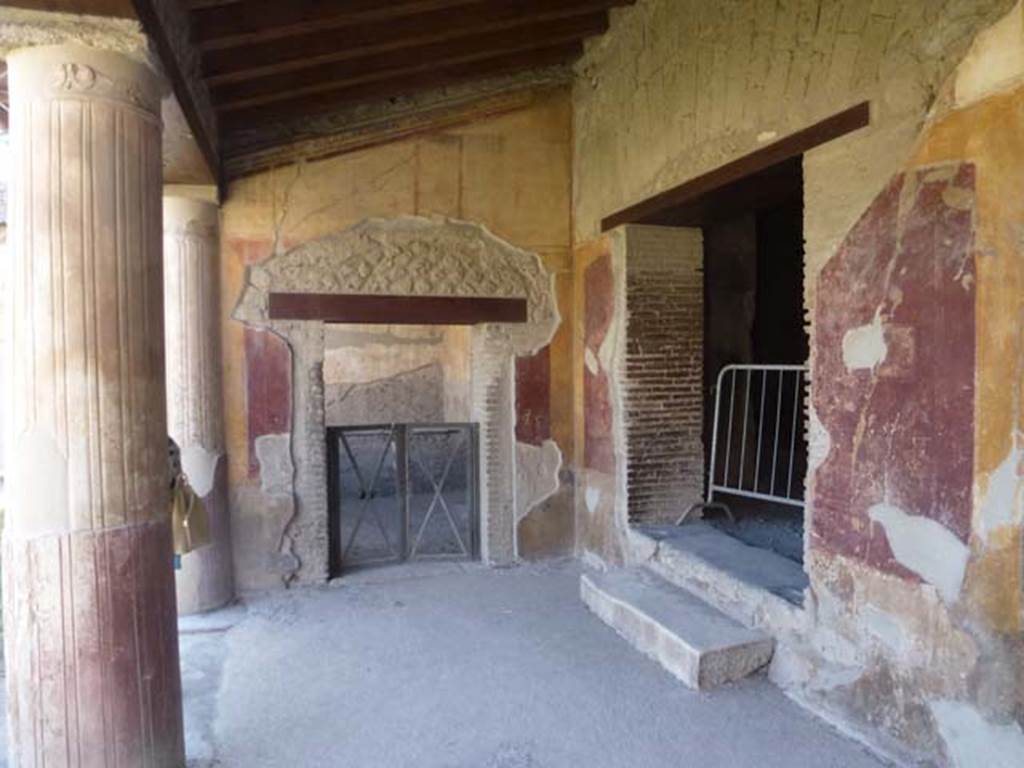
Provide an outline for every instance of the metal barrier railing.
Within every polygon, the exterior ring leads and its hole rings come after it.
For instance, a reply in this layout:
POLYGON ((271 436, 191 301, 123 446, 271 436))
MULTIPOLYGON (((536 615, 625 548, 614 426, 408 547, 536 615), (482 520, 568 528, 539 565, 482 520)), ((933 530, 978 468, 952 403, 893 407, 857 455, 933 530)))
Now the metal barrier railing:
POLYGON ((715 500, 715 493, 804 507, 804 473, 807 453, 802 417, 807 368, 800 365, 737 365, 724 366, 717 379, 706 501, 691 505, 676 523, 681 525, 694 510, 702 508, 720 509, 732 520, 733 516, 728 504, 715 500))

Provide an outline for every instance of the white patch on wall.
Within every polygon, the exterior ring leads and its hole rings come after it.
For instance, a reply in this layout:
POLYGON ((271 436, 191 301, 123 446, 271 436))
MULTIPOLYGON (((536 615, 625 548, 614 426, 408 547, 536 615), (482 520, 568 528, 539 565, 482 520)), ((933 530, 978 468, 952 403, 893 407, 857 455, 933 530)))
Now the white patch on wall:
POLYGON ((944 740, 947 754, 955 768, 1020 768, 1024 763, 1024 733, 1016 723, 996 724, 988 721, 973 707, 963 702, 948 700, 942 700, 929 703, 940 734, 944 740))
POLYGON ((600 365, 597 358, 591 349, 587 347, 584 353, 584 363, 589 372, 593 375, 598 375, 600 369, 600 365))
POLYGON ((588 512, 594 514, 598 508, 602 495, 601 490, 595 487, 588 487, 585 492, 585 501, 588 512))
POLYGON ((910 650, 910 642, 904 629, 897 617, 871 604, 867 604, 864 608, 862 614, 864 625, 869 633, 886 648, 897 655, 904 655, 910 650))
POLYGON ((813 471, 823 464, 831 450, 831 437, 828 431, 817 415, 816 411, 812 404, 808 410, 809 414, 808 427, 808 471, 813 471))
POLYGON ((291 494, 294 471, 290 447, 290 434, 270 434, 257 437, 255 441, 255 450, 260 469, 261 490, 269 494, 291 494))
POLYGON ((221 454, 208 451, 199 444, 181 448, 181 466, 190 486, 199 497, 204 498, 212 492, 215 481, 217 467, 221 454))
POLYGON ((958 67, 955 80, 955 105, 960 108, 998 91, 1013 86, 1024 77, 1024 4, 1019 1, 1007 15, 987 29, 978 34, 970 50, 958 67))
POLYGON ((5 501, 9 508, 18 508, 18 515, 7 515, 7 525, 10 530, 22 535, 39 535, 65 529, 69 522, 68 460, 66 456, 48 431, 39 427, 34 427, 16 436, 10 451, 11 458, 6 478, 5 501), (34 473, 47 478, 47 483, 31 484, 31 492, 23 492, 21 478, 31 477, 34 473))
POLYGON ((520 521, 528 515, 530 511, 557 492, 560 486, 559 475, 562 464, 562 454, 556 443, 547 439, 541 446, 520 442, 516 443, 516 522, 520 521))
POLYGON ((1015 445, 1006 457, 995 470, 991 473, 981 506, 978 530, 980 536, 987 545, 990 534, 1001 527, 1020 523, 1021 497, 1024 486, 1021 476, 1022 466, 1024 466, 1024 450, 1015 445))
POLYGON ((917 574, 925 581, 933 585, 948 605, 955 602, 961 590, 969 554, 968 547, 948 529, 934 520, 920 516, 911 515, 899 508, 886 503, 878 503, 869 508, 869 516, 871 520, 882 525, 895 558, 900 564, 917 574))
POLYGON ((842 346, 843 361, 847 370, 874 369, 884 361, 888 352, 881 316, 880 308, 876 313, 871 323, 848 330, 843 337, 842 346))

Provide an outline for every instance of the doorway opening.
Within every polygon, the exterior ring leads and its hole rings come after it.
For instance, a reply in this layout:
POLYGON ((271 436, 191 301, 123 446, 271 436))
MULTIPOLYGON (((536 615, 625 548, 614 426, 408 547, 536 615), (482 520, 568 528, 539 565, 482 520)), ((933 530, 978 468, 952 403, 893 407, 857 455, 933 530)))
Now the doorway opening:
POLYGON ((397 325, 330 323, 324 328, 324 416, 327 442, 329 570, 332 577, 353 568, 424 559, 476 559, 479 555, 479 442, 477 425, 471 421, 471 327, 452 325, 397 325))
POLYGON ((809 580, 803 566, 805 536, 806 416, 809 347, 804 304, 803 172, 805 152, 870 124, 870 103, 863 102, 602 219, 605 231, 625 225, 625 306, 621 321, 627 342, 626 365, 617 380, 624 403, 622 413, 628 505, 616 518, 686 561, 699 561, 799 606, 809 580), (641 485, 676 489, 673 520, 667 519, 668 505, 649 503, 641 485), (699 509, 705 512, 699 525, 691 525, 699 509))
POLYGON ((713 509, 723 504, 727 514, 708 514, 708 522, 747 543, 802 563, 804 540, 804 480, 807 468, 807 447, 804 426, 804 404, 807 390, 806 367, 810 347, 804 324, 802 167, 799 156, 776 169, 777 197, 768 204, 704 224, 705 306, 703 441, 708 472, 704 496, 713 509))

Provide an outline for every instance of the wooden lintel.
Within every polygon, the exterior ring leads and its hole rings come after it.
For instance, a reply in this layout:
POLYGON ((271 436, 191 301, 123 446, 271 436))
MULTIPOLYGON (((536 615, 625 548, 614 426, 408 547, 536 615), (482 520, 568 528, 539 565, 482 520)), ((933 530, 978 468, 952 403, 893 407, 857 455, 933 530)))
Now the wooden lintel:
POLYGON ((709 193, 782 162, 798 156, 817 146, 868 125, 870 121, 870 102, 863 102, 854 106, 682 184, 610 215, 601 221, 602 230, 606 231, 624 224, 645 224, 656 223, 669 215, 672 210, 690 204, 709 193))
POLYGON ((525 323, 527 319, 527 303, 523 298, 397 296, 393 295, 358 295, 272 292, 269 297, 269 317, 273 320, 314 320, 332 323, 424 325, 473 325, 483 323, 525 323))

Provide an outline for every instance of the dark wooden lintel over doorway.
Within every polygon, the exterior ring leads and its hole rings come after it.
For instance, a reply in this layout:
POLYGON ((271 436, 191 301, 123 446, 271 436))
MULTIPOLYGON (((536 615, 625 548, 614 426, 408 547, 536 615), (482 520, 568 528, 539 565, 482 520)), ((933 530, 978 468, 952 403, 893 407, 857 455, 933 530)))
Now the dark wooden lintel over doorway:
POLYGON ((686 182, 619 211, 603 219, 601 223, 603 232, 624 224, 642 224, 676 226, 700 226, 723 208, 751 208, 751 202, 773 197, 786 192, 786 179, 794 176, 790 167, 796 163, 796 173, 800 172, 800 156, 813 148, 868 125, 870 121, 870 102, 862 102, 856 105, 686 182))
POLYGON ((483 323, 525 323, 527 319, 527 301, 521 298, 399 296, 387 295, 360 295, 272 292, 269 297, 269 315, 271 320, 317 320, 330 323, 427 325, 473 325, 483 323))

